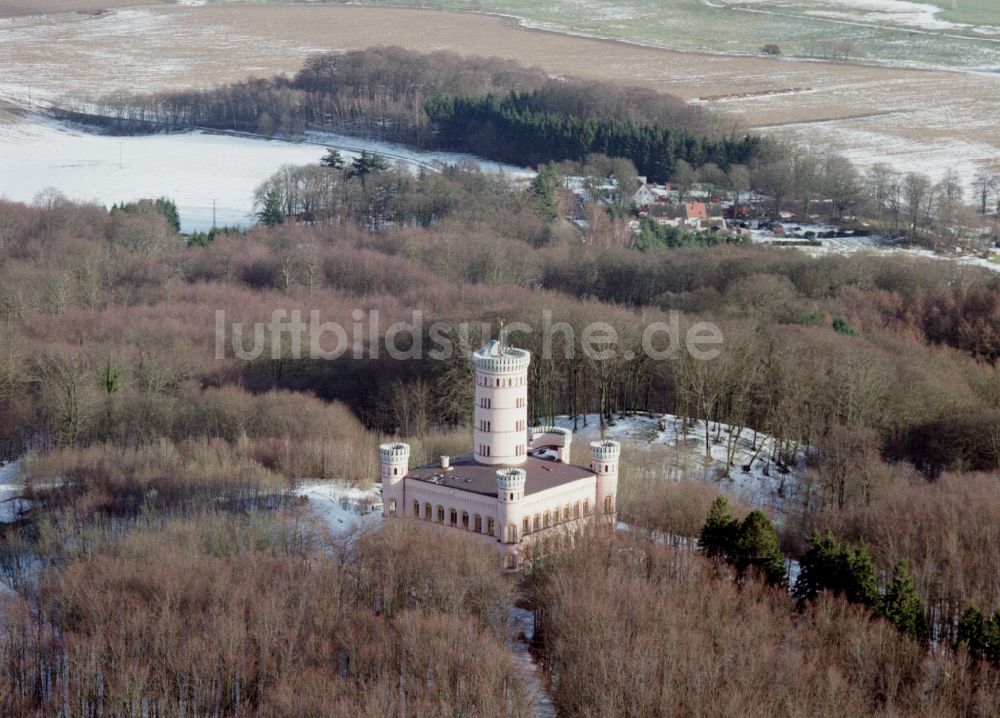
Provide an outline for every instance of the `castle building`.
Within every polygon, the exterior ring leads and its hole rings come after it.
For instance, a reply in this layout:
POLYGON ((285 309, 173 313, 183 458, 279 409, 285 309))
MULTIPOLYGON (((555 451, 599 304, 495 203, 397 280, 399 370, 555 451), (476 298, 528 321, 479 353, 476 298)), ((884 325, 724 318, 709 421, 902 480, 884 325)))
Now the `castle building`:
POLYGON ((409 467, 410 446, 399 442, 381 444, 380 449, 384 517, 427 522, 460 532, 465 536, 497 547, 504 569, 518 570, 538 557, 558 549, 586 526, 602 520, 614 525, 620 445, 610 440, 590 442, 591 462, 589 468, 570 464, 571 430, 553 426, 527 427, 527 381, 530 353, 494 340, 472 355, 475 371, 474 450, 418 467, 409 467))

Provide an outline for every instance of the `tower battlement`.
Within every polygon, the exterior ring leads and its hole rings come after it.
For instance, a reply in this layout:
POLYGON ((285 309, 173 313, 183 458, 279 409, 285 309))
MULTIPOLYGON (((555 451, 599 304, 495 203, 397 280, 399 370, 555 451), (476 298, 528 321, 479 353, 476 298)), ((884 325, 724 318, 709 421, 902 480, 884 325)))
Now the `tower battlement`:
POLYGON ((396 442, 379 444, 381 462, 387 464, 394 464, 407 463, 410 455, 410 447, 408 443, 396 442))
POLYGON ((515 468, 507 468, 496 471, 498 490, 502 492, 523 492, 526 482, 526 473, 524 470, 515 468))
POLYGON ((607 462, 615 461, 620 457, 621 447, 619 442, 612 440, 591 441, 590 444, 592 459, 596 461, 607 462))
POLYGON ((529 351, 522 349, 504 346, 498 340, 493 340, 471 356, 477 372, 483 372, 493 374, 504 374, 521 372, 526 370, 530 362, 531 356, 529 351))

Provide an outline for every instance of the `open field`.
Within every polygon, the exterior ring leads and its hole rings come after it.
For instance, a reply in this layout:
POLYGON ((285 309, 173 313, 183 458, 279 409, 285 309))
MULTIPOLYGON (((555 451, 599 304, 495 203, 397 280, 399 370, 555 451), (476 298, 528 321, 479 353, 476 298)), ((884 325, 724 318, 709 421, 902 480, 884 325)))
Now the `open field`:
POLYGON ((15 17, 53 13, 71 12, 80 13, 100 13, 111 9, 139 5, 150 5, 169 2, 166 0, 143 0, 139 3, 134 0, 0 0, 0 17, 15 17))
POLYGON ((362 48, 374 45, 398 45, 420 51, 447 49, 461 53, 503 56, 541 67, 554 75, 576 75, 643 85, 705 103, 731 114, 735 125, 834 145, 862 164, 883 158, 901 168, 943 173, 949 166, 1000 165, 1000 128, 995 121, 1000 104, 1000 75, 676 51, 523 28, 512 19, 476 14, 332 5, 258 5, 228 4, 199 7, 169 5, 120 10, 96 18, 75 13, 0 20, 0 99, 26 100, 30 84, 33 99, 54 99, 66 92, 99 93, 203 86, 281 72, 294 72, 311 52, 362 48))
POLYGON ((957 22, 1000 25, 1000 15, 997 11, 996 3, 992 0, 962 0, 958 4, 952 0, 932 0, 933 4, 939 6, 942 10, 940 17, 957 22))
MULTIPOLYGON (((616 39, 674 49, 735 53, 757 53, 764 44, 778 44, 785 55, 797 57, 827 57, 833 43, 848 50, 849 58, 886 64, 1000 70, 1000 17, 994 0, 548 0, 542 4, 532 0, 392 0, 389 4, 396 7, 483 12, 519 18, 527 27, 616 39)), ((290 0, 181 0, 183 4, 230 4, 244 2, 286 2, 290 0)), ((383 0, 359 0, 358 5, 385 6, 383 0)))
POLYGON ((784 54, 799 57, 821 56, 830 42, 850 42, 850 57, 882 63, 929 66, 1000 68, 1000 19, 995 6, 958 4, 960 8, 946 15, 938 5, 913 0, 550 0, 542 4, 527 0, 446 0, 401 0, 397 5, 483 11, 519 17, 532 27, 611 38, 675 49, 702 50, 730 53, 757 53, 765 43, 779 44, 784 54))

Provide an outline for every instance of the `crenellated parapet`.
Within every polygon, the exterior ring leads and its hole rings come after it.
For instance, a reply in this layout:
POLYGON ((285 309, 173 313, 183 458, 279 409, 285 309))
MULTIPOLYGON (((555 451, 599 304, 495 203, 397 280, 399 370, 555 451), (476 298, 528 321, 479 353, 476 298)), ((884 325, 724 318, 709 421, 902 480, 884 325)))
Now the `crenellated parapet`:
POLYGON ((515 499, 508 498, 505 500, 517 500, 518 497, 523 495, 526 482, 526 471, 516 468, 506 468, 496 471, 498 492, 504 501, 503 495, 509 496, 514 493, 515 499))
POLYGON ((494 374, 520 373, 527 370, 531 357, 530 352, 524 349, 505 346, 494 340, 471 355, 476 371, 494 374))
POLYGON ((559 455, 559 461, 569 464, 573 432, 569 429, 552 425, 542 425, 530 428, 530 448, 534 450, 546 447, 556 447, 559 455))
POLYGON ((621 446, 619 442, 612 440, 602 440, 590 442, 591 453, 593 461, 608 463, 612 462, 617 463, 620 456, 621 446))
POLYGON ((382 464, 408 464, 410 452, 410 445, 402 442, 380 443, 380 456, 382 464))

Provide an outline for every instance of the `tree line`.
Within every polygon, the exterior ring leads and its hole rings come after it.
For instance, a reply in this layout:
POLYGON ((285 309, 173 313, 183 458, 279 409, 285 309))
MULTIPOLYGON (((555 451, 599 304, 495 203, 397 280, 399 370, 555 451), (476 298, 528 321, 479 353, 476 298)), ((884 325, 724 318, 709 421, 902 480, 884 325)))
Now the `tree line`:
POLYGON ((120 94, 99 98, 65 98, 60 110, 72 118, 96 120, 124 133, 189 126, 298 136, 308 130, 325 130, 403 142, 420 147, 464 150, 495 160, 531 166, 551 161, 581 160, 593 152, 631 158, 642 174, 664 181, 681 158, 697 166, 711 161, 723 166, 749 161, 762 141, 759 137, 729 133, 714 117, 671 96, 639 88, 572 79, 552 80, 537 70, 494 58, 467 58, 444 52, 420 54, 396 48, 373 48, 368 50, 313 56, 293 78, 256 79, 208 90, 141 95, 120 94))
POLYGON ((426 111, 435 128, 438 141, 443 147, 465 151, 523 166, 533 166, 552 161, 581 160, 594 153, 631 159, 639 173, 654 181, 665 181, 673 174, 676 163, 681 160, 698 167, 710 162, 726 168, 733 164, 745 164, 755 156, 762 139, 751 135, 714 137, 656 124, 636 124, 629 120, 546 110, 545 88, 529 92, 512 92, 505 96, 490 94, 483 97, 441 97, 427 99, 426 111))

